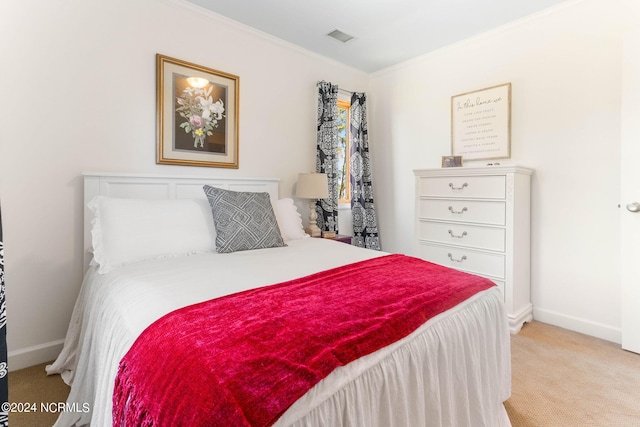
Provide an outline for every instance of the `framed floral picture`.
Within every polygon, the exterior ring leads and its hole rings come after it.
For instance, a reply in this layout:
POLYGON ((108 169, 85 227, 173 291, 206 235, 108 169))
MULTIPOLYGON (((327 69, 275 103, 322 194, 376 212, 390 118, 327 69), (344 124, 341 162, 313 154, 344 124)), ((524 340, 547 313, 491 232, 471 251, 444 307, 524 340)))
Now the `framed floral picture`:
POLYGON ((239 168, 238 154, 239 77, 226 73, 162 55, 156 54, 157 102, 157 163, 164 164, 229 168, 239 168))

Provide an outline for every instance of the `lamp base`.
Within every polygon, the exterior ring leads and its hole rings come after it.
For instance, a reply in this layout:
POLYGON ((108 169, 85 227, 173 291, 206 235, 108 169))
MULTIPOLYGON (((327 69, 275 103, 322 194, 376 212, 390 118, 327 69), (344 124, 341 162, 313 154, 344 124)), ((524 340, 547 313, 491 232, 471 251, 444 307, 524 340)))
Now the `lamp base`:
POLYGON ((316 200, 310 200, 309 205, 309 210, 310 214, 309 219, 309 224, 305 231, 312 237, 321 237, 321 231, 317 224, 317 213, 315 209, 316 204, 316 200))
POLYGON ((312 237, 321 237, 321 231, 319 227, 318 227, 315 223, 313 227, 310 226, 305 229, 306 233, 310 235, 312 237))

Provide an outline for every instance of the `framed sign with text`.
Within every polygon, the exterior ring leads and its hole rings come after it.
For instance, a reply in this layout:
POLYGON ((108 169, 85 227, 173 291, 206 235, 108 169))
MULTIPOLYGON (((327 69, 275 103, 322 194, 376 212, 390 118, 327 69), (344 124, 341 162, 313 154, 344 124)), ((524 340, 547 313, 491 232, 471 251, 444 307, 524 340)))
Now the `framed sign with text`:
POLYGON ((457 95, 451 97, 451 122, 452 156, 463 156, 465 160, 474 160, 510 158, 511 108, 511 82, 487 88, 457 95))

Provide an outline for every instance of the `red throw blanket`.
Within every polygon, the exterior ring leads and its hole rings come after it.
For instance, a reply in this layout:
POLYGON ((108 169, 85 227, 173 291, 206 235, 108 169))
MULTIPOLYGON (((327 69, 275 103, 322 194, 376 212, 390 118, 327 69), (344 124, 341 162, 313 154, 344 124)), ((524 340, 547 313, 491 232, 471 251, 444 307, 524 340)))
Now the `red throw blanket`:
POLYGON ((402 255, 389 255, 340 267, 288 282, 238 293, 179 309, 161 318, 144 331, 120 363, 113 399, 113 426, 268 426, 274 423, 288 407, 336 368, 384 347, 408 335, 432 317, 454 306, 478 292, 494 286, 489 280, 402 255))

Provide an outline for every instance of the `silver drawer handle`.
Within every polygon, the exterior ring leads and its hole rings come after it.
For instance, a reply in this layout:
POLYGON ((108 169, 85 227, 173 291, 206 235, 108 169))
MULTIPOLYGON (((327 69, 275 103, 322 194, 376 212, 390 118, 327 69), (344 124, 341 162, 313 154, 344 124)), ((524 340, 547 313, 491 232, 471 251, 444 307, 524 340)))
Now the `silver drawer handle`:
POLYGON ((454 235, 452 230, 448 230, 448 233, 452 236, 450 237, 457 238, 462 238, 467 235, 467 232, 465 230, 462 234, 458 235, 454 235))
POLYGON ((462 210, 458 211, 454 211, 453 207, 451 206, 449 206, 448 209, 451 213, 456 214, 462 214, 468 210, 467 207, 463 207, 462 210))
POLYGON ((454 259, 451 253, 448 253, 448 257, 449 257, 451 261, 456 262, 462 262, 466 260, 467 258, 467 257, 463 255, 460 259, 454 259))
POLYGON ((461 190, 468 186, 468 183, 464 182, 462 186, 458 187, 455 187, 453 183, 449 183, 449 187, 454 190, 461 190))

